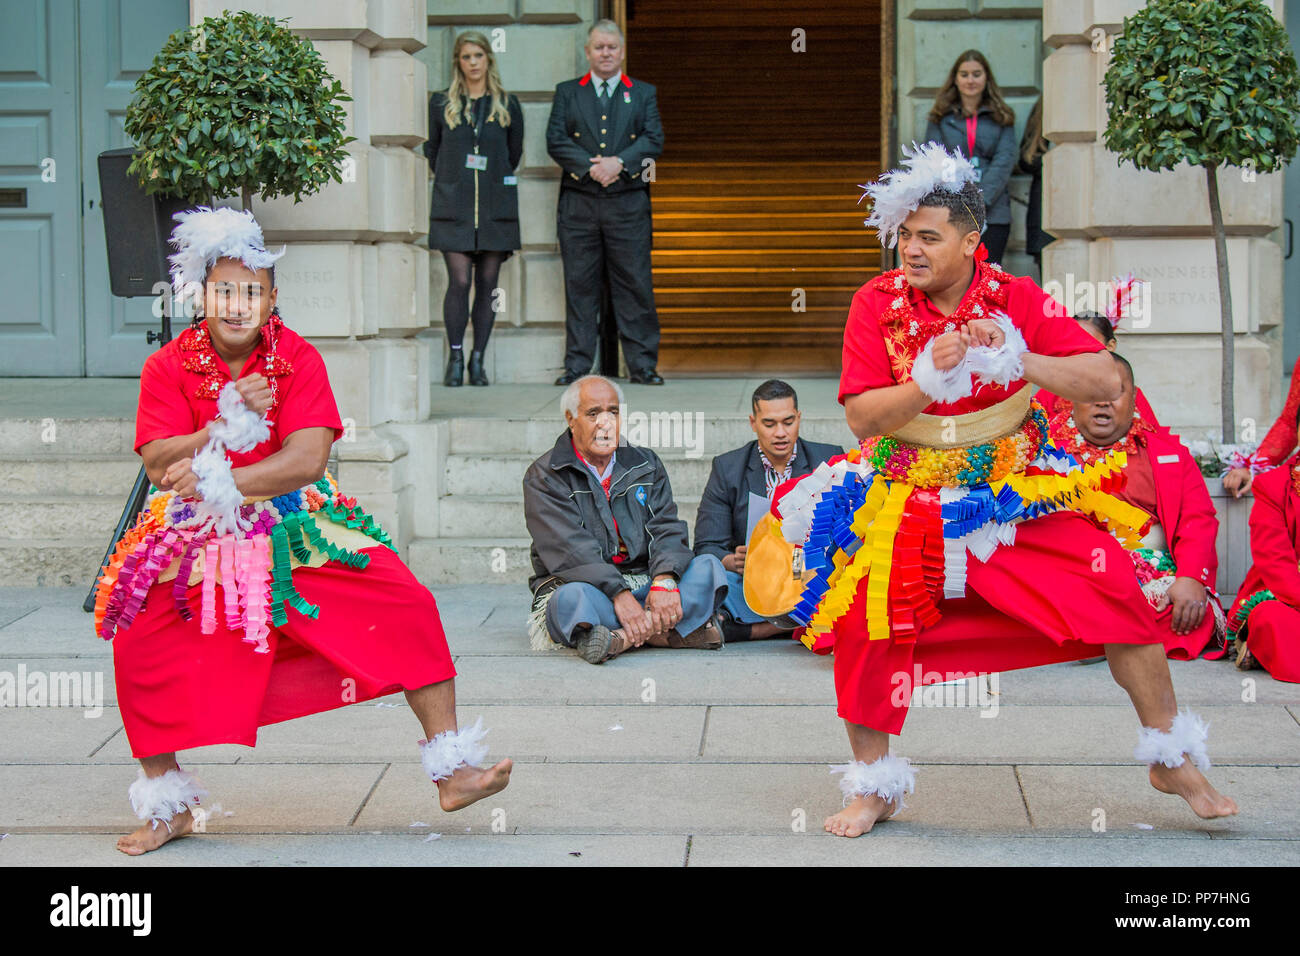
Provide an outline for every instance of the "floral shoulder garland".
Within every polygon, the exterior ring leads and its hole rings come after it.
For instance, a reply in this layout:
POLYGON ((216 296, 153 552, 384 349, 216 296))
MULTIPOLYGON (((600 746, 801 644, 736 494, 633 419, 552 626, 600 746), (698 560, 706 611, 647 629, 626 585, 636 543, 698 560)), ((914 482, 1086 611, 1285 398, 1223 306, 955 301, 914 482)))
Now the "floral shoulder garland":
POLYGON ((1052 419, 1049 430, 1054 445, 1087 465, 1100 460, 1117 451, 1122 451, 1129 455, 1135 454, 1146 446, 1147 436, 1155 431, 1135 410, 1129 430, 1123 439, 1105 447, 1094 445, 1081 434, 1073 417, 1073 408, 1060 410, 1052 419))
POLYGON ((872 289, 894 295, 894 299, 878 319, 895 378, 900 384, 911 380, 911 369, 916 357, 930 339, 947 332, 955 331, 972 320, 985 318, 991 310, 1005 310, 1008 300, 1009 284, 1015 278, 992 265, 985 263, 979 267, 975 288, 966 295, 957 309, 949 316, 923 321, 917 316, 909 285, 901 268, 884 272, 869 283, 872 289))
MULTIPOLYGON (((231 380, 226 364, 221 360, 214 349, 206 323, 185 329, 178 337, 178 347, 182 353, 182 366, 184 370, 205 376, 192 392, 192 398, 216 401, 223 386, 231 380)), ((284 325, 279 313, 273 313, 261 331, 265 358, 261 372, 267 379, 272 393, 271 416, 279 403, 279 378, 293 374, 292 364, 278 354, 279 339, 284 325)))

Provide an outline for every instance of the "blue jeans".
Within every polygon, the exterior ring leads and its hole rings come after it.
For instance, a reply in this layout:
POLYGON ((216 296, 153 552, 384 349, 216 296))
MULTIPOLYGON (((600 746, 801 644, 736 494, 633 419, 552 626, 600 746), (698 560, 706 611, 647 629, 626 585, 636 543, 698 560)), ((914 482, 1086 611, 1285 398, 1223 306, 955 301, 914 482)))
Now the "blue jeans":
POLYGON ((743 590, 743 576, 737 572, 729 571, 724 571, 727 583, 727 594, 722 606, 734 620, 741 623, 752 624, 763 622, 765 618, 751 610, 745 600, 743 590))
MULTIPOLYGON (((551 594, 546 611, 547 627, 553 641, 572 647, 575 643, 574 630, 600 624, 612 630, 621 627, 611 600, 600 589, 583 582, 571 582, 560 586, 551 594)), ((716 557, 704 554, 693 559, 678 582, 683 615, 675 629, 684 636, 707 623, 723 602, 727 588, 724 570, 716 557)), ((631 593, 643 605, 649 592, 649 583, 631 593)))

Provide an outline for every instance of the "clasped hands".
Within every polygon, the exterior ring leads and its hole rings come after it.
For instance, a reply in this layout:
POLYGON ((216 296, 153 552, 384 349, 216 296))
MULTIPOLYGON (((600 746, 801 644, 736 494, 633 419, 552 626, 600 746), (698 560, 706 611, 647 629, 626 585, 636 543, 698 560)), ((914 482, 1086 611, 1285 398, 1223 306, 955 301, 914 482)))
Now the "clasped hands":
POLYGON ((606 187, 618 179, 624 167, 622 162, 617 156, 605 157, 597 155, 590 157, 590 174, 593 180, 606 187))
POLYGON ((1005 344, 1006 338, 1002 329, 992 319, 975 319, 963 325, 960 329, 937 336, 933 340, 931 356, 935 369, 941 372, 955 368, 962 362, 968 349, 977 346, 999 348, 1005 344))
MULTIPOLYGON (((197 486, 199 477, 193 472, 192 455, 177 460, 167 468, 158 484, 159 489, 165 491, 174 491, 180 498, 198 498, 197 486)), ((260 415, 268 411, 272 403, 272 395, 269 382, 261 373, 255 373, 236 380, 235 385, 246 407, 250 410, 260 415)))
POLYGON ((649 638, 665 633, 675 627, 682 617, 680 593, 677 589, 665 590, 652 590, 648 593, 644 608, 629 589, 622 591, 613 600, 614 609, 622 630, 630 645, 634 647, 644 644, 649 638))

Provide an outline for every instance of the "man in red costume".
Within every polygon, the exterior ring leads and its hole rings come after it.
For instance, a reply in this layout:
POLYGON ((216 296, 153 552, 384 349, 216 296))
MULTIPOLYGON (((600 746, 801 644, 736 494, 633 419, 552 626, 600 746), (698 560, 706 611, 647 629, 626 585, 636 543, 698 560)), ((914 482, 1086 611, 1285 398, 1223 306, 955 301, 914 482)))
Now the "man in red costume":
POLYGON ((126 534, 100 583, 95 622, 101 637, 112 639, 117 690, 127 739, 142 768, 128 795, 142 826, 118 841, 118 850, 137 856, 189 832, 206 790, 176 762, 176 751, 223 743, 255 746, 258 727, 402 691, 428 739, 420 741, 423 764, 444 810, 457 810, 506 787, 512 761, 479 768, 487 750, 480 725, 457 730, 453 666, 434 599, 402 563, 382 531, 324 474, 330 448, 343 430, 321 355, 280 320, 271 254, 251 213, 201 208, 177 215, 171 273, 177 295, 196 295, 202 310, 194 325, 150 357, 142 372, 135 446, 157 491, 136 526, 126 534))
POLYGON ((1217 516, 1199 467, 1178 437, 1152 425, 1135 408, 1136 391, 1132 367, 1121 355, 1110 352, 1121 372, 1123 392, 1115 402, 1077 403, 1053 417, 1050 428, 1053 444, 1087 465, 1117 451, 1126 452, 1125 483, 1113 495, 1140 509, 1150 519, 1139 548, 1131 552, 1144 593, 1157 611, 1160 631, 1168 657, 1180 660, 1194 659, 1219 638, 1208 658, 1218 659, 1224 654, 1222 612, 1213 589, 1217 568, 1217 516))
POLYGON ((1276 679, 1293 683, 1300 682, 1300 456, 1293 456, 1280 466, 1259 475, 1253 482, 1254 500, 1249 521, 1250 541, 1253 563, 1228 616, 1229 625, 1237 630, 1236 638, 1245 643, 1237 664, 1247 670, 1252 660, 1276 679))
MULTIPOLYGON (((912 462, 992 436, 990 450, 1019 433, 1042 409, 1031 409, 1019 394, 1031 383, 1073 401, 1110 401, 1120 394, 1120 375, 1101 345, 1063 316, 1066 312, 1029 279, 1012 277, 983 262, 980 234, 985 222, 982 197, 967 161, 930 143, 911 152, 904 165, 867 189, 875 204, 867 224, 879 227, 882 243, 898 243, 903 266, 869 281, 854 297, 845 331, 840 397, 850 429, 862 440, 890 435, 891 447, 910 446, 912 462)), ((907 761, 889 753, 889 735, 900 731, 907 707, 895 705, 896 675, 1004 670, 1095 656, 1103 646, 1115 679, 1130 695, 1141 724, 1136 758, 1149 765, 1149 782, 1159 790, 1182 796, 1200 817, 1236 814, 1236 803, 1218 793, 1200 772, 1210 765, 1205 752, 1206 724, 1190 712, 1179 713, 1160 637, 1120 542, 1077 513, 1057 510, 1014 525, 1014 541, 965 566, 965 596, 941 601, 941 619, 901 640, 866 617, 873 590, 870 578, 863 579, 850 608, 835 622, 835 675, 839 715, 845 720, 855 762, 838 768, 846 807, 825 821, 828 832, 856 837, 896 811, 915 780, 907 761)))

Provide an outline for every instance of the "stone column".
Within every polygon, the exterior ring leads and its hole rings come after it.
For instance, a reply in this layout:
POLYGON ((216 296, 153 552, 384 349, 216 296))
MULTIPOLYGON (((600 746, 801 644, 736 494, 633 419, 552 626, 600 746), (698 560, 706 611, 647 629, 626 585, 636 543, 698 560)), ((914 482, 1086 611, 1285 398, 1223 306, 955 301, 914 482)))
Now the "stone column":
MULTIPOLYGON (((335 447, 341 484, 374 514, 401 547, 412 535, 413 483, 419 480, 408 465, 407 446, 397 433, 400 426, 429 416, 429 344, 415 334, 429 325, 428 255, 422 244, 427 225, 426 172, 420 145, 426 138, 425 64, 413 54, 425 46, 425 0, 247 0, 237 8, 285 19, 294 33, 311 41, 352 100, 345 105, 349 158, 341 183, 331 183, 298 204, 289 196, 266 202, 254 197, 252 207, 270 243, 288 243, 288 251, 276 267, 280 309, 287 324, 310 339, 323 355, 347 433, 335 447)), ((214 0, 191 0, 192 23, 219 14, 231 4, 214 0)))
MULTIPOLYGON (((1044 159, 1044 228, 1059 238, 1044 251, 1044 284, 1072 311, 1105 309, 1097 300, 1112 277, 1132 272, 1151 283, 1149 315, 1119 330, 1119 348, 1134 365, 1137 379, 1161 420, 1186 437, 1219 437, 1221 348, 1219 294, 1204 170, 1185 166, 1157 174, 1123 164, 1102 144, 1107 118, 1103 81, 1114 36, 1122 30, 1123 20, 1143 7, 1141 0, 1043 0, 1043 35, 1053 51, 1044 63, 1044 134, 1054 145, 1044 159)), ((1281 225, 1282 175, 1255 175, 1224 166, 1218 176, 1226 228, 1236 337, 1235 401, 1239 440, 1261 440, 1277 404, 1281 372, 1282 270, 1281 247, 1273 237, 1281 225)), ((1270 4, 1280 17, 1280 2, 1270 4)))

